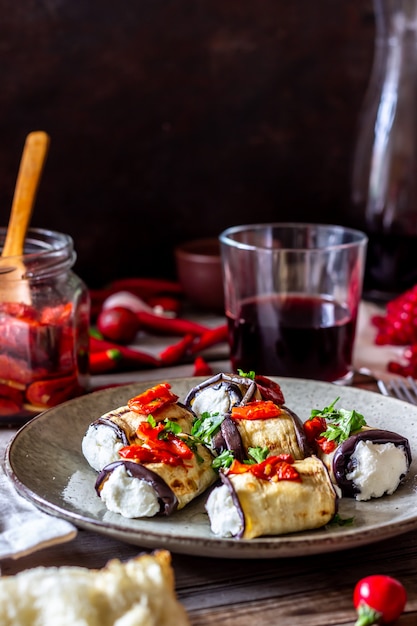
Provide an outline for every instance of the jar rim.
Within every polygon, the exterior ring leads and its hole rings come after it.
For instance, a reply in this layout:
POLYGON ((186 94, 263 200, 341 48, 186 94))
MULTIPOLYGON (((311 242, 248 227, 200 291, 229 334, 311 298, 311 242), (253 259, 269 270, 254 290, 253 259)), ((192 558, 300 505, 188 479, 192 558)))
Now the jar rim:
MULTIPOLYGON (((12 273, 16 266, 24 266, 25 270, 22 278, 34 280, 53 274, 70 269, 74 264, 76 259, 72 237, 62 232, 39 228, 29 228, 25 240, 23 255, 4 257, 3 261, 0 266, 0 274, 4 277, 12 273)), ((0 252, 4 244, 7 229, 4 227, 0 227, 0 252)))

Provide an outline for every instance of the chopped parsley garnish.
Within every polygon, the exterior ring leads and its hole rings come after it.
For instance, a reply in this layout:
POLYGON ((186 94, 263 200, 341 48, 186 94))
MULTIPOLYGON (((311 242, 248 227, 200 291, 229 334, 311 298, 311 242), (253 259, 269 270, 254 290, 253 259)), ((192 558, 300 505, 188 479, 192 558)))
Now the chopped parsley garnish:
POLYGON ((252 464, 255 463, 260 463, 264 461, 267 457, 269 453, 269 451, 268 447, 266 447, 262 448, 258 446, 259 447, 249 447, 248 450, 248 455, 254 460, 249 460, 248 462, 252 464))
POLYGON ((156 421, 152 415, 153 414, 150 414, 147 419, 147 421, 154 429, 156 426, 156 421))
POLYGON ((207 412, 203 412, 200 417, 196 419, 192 427, 191 434, 194 438, 206 445, 211 445, 213 436, 219 431, 221 424, 224 419, 224 415, 217 413, 211 414, 207 412))
POLYGON ((225 450, 215 458, 212 463, 212 467, 216 470, 223 468, 229 468, 232 464, 234 460, 234 454, 229 450, 225 450))
POLYGON ((332 519, 326 526, 326 527, 331 526, 346 526, 353 525, 354 521, 354 517, 346 518, 342 518, 337 512, 332 519))
POLYGON ((255 380, 255 372, 253 371, 245 372, 240 369, 238 369, 238 372, 239 376, 251 379, 251 380, 255 380))
POLYGON ((323 417, 327 422, 327 429, 320 434, 327 439, 335 442, 340 443, 348 439, 351 434, 366 425, 366 421, 363 415, 354 410, 349 411, 344 409, 335 409, 335 405, 340 399, 338 396, 331 405, 321 410, 312 409, 310 419, 317 417, 323 417))

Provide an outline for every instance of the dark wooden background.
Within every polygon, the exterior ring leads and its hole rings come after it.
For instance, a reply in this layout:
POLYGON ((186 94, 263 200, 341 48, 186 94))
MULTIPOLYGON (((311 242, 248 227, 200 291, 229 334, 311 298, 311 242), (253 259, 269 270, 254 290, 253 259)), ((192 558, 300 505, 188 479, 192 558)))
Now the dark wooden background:
POLYGON ((51 135, 51 147, 31 225, 69 232, 74 238, 78 256, 76 270, 90 286, 100 286, 117 276, 174 276, 173 247, 182 240, 216 234, 231 224, 256 221, 303 220, 349 223, 349 174, 356 126, 373 59, 374 24, 372 0, 175 0, 20 0, 0 0, 0 222, 6 226, 20 157, 26 133, 42 128, 51 135))

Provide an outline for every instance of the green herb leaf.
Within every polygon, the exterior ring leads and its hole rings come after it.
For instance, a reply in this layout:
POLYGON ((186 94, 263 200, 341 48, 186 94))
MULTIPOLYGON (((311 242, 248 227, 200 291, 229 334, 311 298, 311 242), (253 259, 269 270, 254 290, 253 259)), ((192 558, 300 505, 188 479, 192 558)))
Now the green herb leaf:
POLYGON ((251 458, 252 456, 253 461, 248 461, 251 463, 260 463, 266 459, 269 453, 269 448, 267 447, 262 448, 258 446, 259 447, 249 447, 248 450, 248 454, 251 458))
POLYGON ((173 434, 178 434, 182 432, 181 426, 176 422, 171 421, 168 418, 164 420, 165 426, 164 425, 164 430, 173 434))
POLYGON ((238 369, 238 372, 239 376, 255 380, 255 372, 253 371, 246 372, 246 373, 240 369, 238 369))
POLYGON ((152 415, 150 414, 147 419, 147 421, 154 429, 156 426, 156 421, 152 415))
POLYGON ((227 468, 231 466, 233 462, 234 457, 233 453, 229 450, 225 450, 215 458, 212 463, 212 467, 216 470, 223 468, 227 468))
POLYGON ((354 521, 354 517, 348 518, 342 518, 337 512, 332 519, 326 526, 333 526, 335 525, 340 526, 344 526, 353 525, 354 521))
POLYGON ((207 445, 211 445, 213 436, 219 431, 221 424, 224 419, 224 415, 217 413, 210 414, 206 412, 201 415, 200 419, 195 420, 190 434, 202 443, 207 445))
POLYGON ((335 409, 335 405, 340 398, 338 397, 330 406, 320 410, 312 410, 310 418, 311 419, 317 416, 324 417, 327 423, 327 429, 320 435, 335 442, 340 443, 344 441, 354 432, 359 430, 366 425, 366 421, 363 415, 354 410, 349 411, 344 409, 335 409))

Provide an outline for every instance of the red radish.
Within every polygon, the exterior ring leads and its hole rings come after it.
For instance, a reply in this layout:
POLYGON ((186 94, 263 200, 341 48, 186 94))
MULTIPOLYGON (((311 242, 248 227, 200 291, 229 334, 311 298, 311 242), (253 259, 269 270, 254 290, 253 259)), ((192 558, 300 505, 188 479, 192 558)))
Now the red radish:
POLYGON ((120 344, 127 344, 133 341, 139 329, 140 324, 136 314, 132 310, 122 307, 115 307, 113 308, 103 309, 100 313, 97 320, 97 327, 100 332, 105 338, 120 344))

